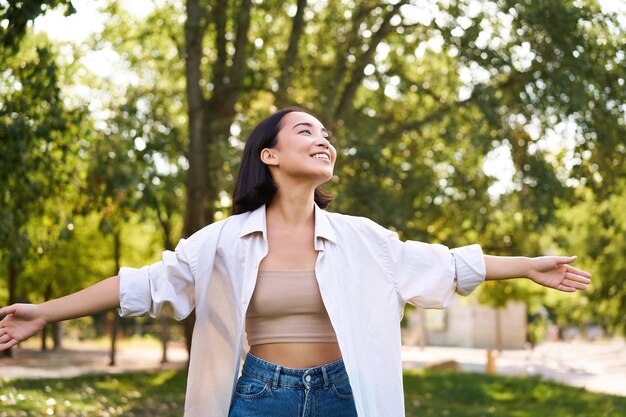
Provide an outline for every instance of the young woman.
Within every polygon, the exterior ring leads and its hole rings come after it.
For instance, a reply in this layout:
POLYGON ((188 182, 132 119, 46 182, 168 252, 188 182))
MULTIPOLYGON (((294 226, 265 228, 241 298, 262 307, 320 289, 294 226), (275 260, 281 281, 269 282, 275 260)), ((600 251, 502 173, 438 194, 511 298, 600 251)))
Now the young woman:
POLYGON ((118 275, 74 294, 37 305, 17 304, 0 309, 0 349, 8 348, 37 333, 46 324, 120 307, 122 316, 157 315, 165 304, 172 305, 176 319, 184 319, 195 307, 196 320, 191 351, 185 411, 187 417, 265 416, 384 417, 404 417, 401 357, 400 322, 405 302, 428 308, 441 308, 450 304, 455 293, 468 294, 483 281, 525 276, 538 284, 566 292, 586 289, 591 275, 569 265, 576 257, 544 257, 534 258, 485 256, 477 244, 450 250, 442 245, 400 241, 396 234, 367 219, 324 211, 331 199, 317 188, 331 178, 337 154, 323 125, 314 116, 295 108, 279 111, 261 122, 252 132, 246 144, 233 198, 233 216, 208 226, 178 244, 174 252, 165 251, 161 262, 140 269, 122 268, 118 275), (244 347, 244 332, 251 347, 240 374, 240 361, 244 347))

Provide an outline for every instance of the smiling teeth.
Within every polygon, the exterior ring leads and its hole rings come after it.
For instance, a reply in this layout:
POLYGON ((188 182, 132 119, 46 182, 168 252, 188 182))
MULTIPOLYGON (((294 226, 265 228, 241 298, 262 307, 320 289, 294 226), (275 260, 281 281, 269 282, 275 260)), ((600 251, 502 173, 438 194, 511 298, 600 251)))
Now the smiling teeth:
POLYGON ((323 154, 316 154, 311 157, 318 159, 322 159, 329 160, 329 157, 327 155, 323 154))

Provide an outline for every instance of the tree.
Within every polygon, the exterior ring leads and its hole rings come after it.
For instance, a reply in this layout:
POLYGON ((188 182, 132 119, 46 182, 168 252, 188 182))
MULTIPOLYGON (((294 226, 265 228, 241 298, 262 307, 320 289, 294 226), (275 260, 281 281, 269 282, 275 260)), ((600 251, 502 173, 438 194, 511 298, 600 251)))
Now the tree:
POLYGON ((3 91, 3 101, 0 105, 0 199, 0 250, 7 269, 9 303, 15 302, 21 297, 18 293, 18 281, 25 262, 33 254, 32 235, 30 225, 44 214, 46 200, 57 196, 73 180, 74 158, 79 146, 76 136, 80 130, 82 114, 79 110, 68 109, 64 103, 59 90, 54 52, 44 39, 29 38, 23 41, 21 50, 12 57, 4 61, 6 68, 3 72, 0 81, 3 91))
POLYGON ((29 23, 39 16, 44 14, 49 10, 59 7, 65 7, 65 15, 70 15, 76 12, 70 0, 32 0, 25 2, 3 2, 0 6, 0 14, 3 18, 0 21, 0 44, 2 45, 3 57, 6 57, 19 48, 21 40, 26 36, 29 23))
MULTIPOLYGON (((625 34, 617 16, 602 11, 593 1, 476 3, 469 0, 423 5, 405 1, 388 4, 375 1, 314 3, 267 1, 263 3, 189 0, 184 10, 177 2, 157 7, 143 20, 132 19, 116 1, 106 8, 111 20, 95 44, 113 47, 137 74, 138 97, 164 110, 150 120, 165 118, 183 139, 167 157, 184 159, 186 198, 183 237, 225 214, 243 138, 255 123, 277 107, 294 103, 317 115, 333 130, 340 157, 331 186, 338 196, 333 209, 368 216, 389 227, 395 227, 403 237, 457 245, 480 240, 490 252, 540 254, 544 247, 539 234, 556 221, 557 209, 575 202, 574 186, 587 183, 599 194, 616 186, 613 178, 623 174, 619 157, 623 152, 623 96, 624 68, 620 48, 625 34), (484 173, 485 156, 495 149, 508 151, 514 167, 513 190, 495 199, 487 192, 495 180, 484 173), (565 131, 568 136, 554 150, 545 144, 565 131)), ((174 134, 163 142, 177 141, 174 134)))
MULTIPOLYGON (((589 188, 583 191, 583 201, 571 207, 565 207, 559 211, 560 224, 551 231, 556 245, 571 253, 584 253, 583 263, 593 274, 593 282, 583 301, 573 305, 554 305, 558 313, 583 325, 596 324, 612 332, 626 334, 626 293, 623 289, 623 278, 626 271, 626 215, 623 209, 626 199, 624 191, 602 198, 594 194, 589 188)), ((626 190, 626 183, 623 179, 616 181, 622 190, 626 190)))
MULTIPOLYGON (((541 138, 562 128, 563 123, 580 119, 580 127, 593 132, 606 128, 598 122, 607 106, 616 109, 623 100, 619 89, 618 48, 623 33, 615 16, 603 12, 592 2, 525 3, 511 2, 478 8, 466 1, 454 1, 425 10, 408 2, 382 4, 368 0, 355 6, 334 1, 325 6, 299 1, 292 4, 265 2, 261 5, 220 1, 209 5, 189 0, 186 10, 184 53, 189 136, 185 236, 213 220, 222 191, 228 191, 236 162, 230 161, 230 151, 238 146, 239 133, 232 136, 231 129, 244 133, 275 104, 296 103, 315 113, 337 133, 336 146, 345 152, 338 165, 333 186, 340 196, 334 206, 352 213, 369 215, 382 223, 396 226, 405 237, 460 244, 487 236, 502 242, 515 236, 490 231, 488 224, 498 217, 500 204, 508 214, 520 213, 522 221, 515 230, 537 232, 554 220, 557 207, 568 202, 567 178, 577 172, 563 170, 563 159, 540 147, 541 138), (509 148, 517 172, 514 178, 516 193, 493 202, 486 191, 492 182, 482 170, 485 154, 499 147, 509 148), (605 103, 589 113, 589 99, 605 103)), ((165 25, 170 40, 180 47, 175 26, 165 25)), ((619 140, 619 128, 610 135, 619 140)))

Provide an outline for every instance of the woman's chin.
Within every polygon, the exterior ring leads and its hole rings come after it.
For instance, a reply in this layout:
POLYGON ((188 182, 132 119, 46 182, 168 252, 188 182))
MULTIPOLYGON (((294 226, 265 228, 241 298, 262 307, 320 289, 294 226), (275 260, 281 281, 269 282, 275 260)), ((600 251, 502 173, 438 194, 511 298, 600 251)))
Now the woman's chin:
POLYGON ((326 172, 322 175, 320 177, 320 185, 330 181, 332 179, 333 175, 332 169, 330 172, 326 172))

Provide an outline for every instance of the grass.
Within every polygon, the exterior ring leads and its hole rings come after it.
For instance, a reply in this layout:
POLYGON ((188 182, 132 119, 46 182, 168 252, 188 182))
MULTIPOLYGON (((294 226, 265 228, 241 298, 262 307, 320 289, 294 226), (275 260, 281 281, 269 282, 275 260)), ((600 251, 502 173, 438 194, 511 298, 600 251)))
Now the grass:
POLYGON ((618 417, 626 416, 626 397, 594 393, 582 389, 543 380, 537 377, 510 377, 472 373, 452 373, 428 371, 404 371, 406 416, 415 417, 453 416, 458 417, 618 417))
MULTIPOLYGON (((534 378, 507 377, 468 373, 454 373, 431 371, 407 371, 404 378, 406 399, 407 417, 453 416, 458 417, 528 417, 532 416, 569 417, 617 417, 626 415, 626 398, 588 392, 584 390, 534 378)), ((108 417, 120 415, 131 417, 182 417, 186 372, 178 370, 153 373, 141 373, 85 376, 65 379, 16 380, 0 382, 0 417, 53 416, 99 416, 108 417)))
POLYGON ((111 375, 96 375, 62 379, 13 380, 0 382, 0 417, 18 417, 51 415, 68 417, 97 416, 106 417, 120 415, 131 417, 136 416, 182 417, 186 372, 181 370, 173 370, 154 373, 134 373, 111 375))

